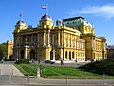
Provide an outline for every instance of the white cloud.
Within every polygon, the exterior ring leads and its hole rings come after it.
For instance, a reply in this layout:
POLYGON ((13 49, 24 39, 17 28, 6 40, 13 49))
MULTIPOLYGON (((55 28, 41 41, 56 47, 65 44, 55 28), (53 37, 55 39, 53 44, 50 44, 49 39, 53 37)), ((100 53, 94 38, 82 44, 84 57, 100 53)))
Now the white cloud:
POLYGON ((110 5, 99 6, 95 6, 83 8, 80 10, 74 10, 70 13, 71 15, 82 14, 91 14, 97 16, 103 17, 106 18, 110 18, 114 17, 114 4, 108 4, 110 5))

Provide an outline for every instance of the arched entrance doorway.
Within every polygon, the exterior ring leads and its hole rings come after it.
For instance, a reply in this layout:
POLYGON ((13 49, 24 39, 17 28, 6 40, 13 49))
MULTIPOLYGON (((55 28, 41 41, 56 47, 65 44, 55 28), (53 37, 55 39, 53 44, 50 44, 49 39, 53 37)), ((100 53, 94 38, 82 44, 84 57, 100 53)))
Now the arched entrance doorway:
POLYGON ((24 59, 24 54, 25 54, 24 50, 21 50, 20 54, 20 58, 23 59, 24 59))
POLYGON ((30 59, 32 59, 36 60, 35 54, 36 56, 35 52, 36 51, 32 49, 31 51, 30 49, 30 59))
POLYGON ((56 58, 55 59, 56 55, 56 52, 54 47, 50 52, 50 60, 55 60, 56 58))

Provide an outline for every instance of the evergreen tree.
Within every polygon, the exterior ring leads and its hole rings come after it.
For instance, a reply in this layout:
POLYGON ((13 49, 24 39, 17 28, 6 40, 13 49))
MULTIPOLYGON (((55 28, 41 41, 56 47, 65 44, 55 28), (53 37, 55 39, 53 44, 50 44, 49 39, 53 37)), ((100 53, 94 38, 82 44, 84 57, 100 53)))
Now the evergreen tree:
POLYGON ((2 59, 6 57, 6 47, 5 43, 1 43, 3 44, 0 44, 0 59, 2 59))

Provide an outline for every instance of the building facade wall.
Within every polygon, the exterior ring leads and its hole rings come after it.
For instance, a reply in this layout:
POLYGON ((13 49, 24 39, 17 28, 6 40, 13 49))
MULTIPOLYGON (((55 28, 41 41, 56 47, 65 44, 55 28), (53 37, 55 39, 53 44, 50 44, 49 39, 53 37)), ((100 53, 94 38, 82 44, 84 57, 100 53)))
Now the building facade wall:
POLYGON ((6 41, 5 45, 6 43, 6 49, 7 47, 6 51, 7 49, 6 54, 7 55, 6 59, 12 59, 13 58, 12 54, 13 56, 13 42, 8 40, 9 41, 6 41))
MULTIPOLYGON (((94 34, 94 28, 93 28, 89 26, 85 26, 85 24, 82 24, 79 26, 68 27, 64 25, 60 26, 54 26, 52 20, 48 19, 44 19, 44 17, 41 17, 43 18, 39 21, 39 25, 35 28, 29 27, 28 29, 25 25, 21 25, 19 24, 15 26, 15 29, 13 33, 14 37, 14 42, 13 57, 21 59, 25 59, 44 60, 60 60, 62 59, 68 61, 84 61, 89 59, 89 60, 93 59, 98 60, 104 59, 106 58, 105 53, 106 55, 105 42, 106 42, 105 38, 99 38, 91 34, 94 34)), ((49 16, 45 15, 46 17, 47 18, 49 16)))

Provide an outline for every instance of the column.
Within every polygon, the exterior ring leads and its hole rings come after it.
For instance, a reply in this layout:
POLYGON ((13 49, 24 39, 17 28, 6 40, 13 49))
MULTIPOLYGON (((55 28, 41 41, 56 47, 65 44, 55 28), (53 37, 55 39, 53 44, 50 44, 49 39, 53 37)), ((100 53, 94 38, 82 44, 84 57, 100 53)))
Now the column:
POLYGON ((50 31, 48 29, 48 46, 50 46, 50 31))
POLYGON ((25 46, 25 59, 27 59, 27 46, 25 46))
POLYGON ((19 42, 20 39, 18 35, 16 41, 16 46, 21 44, 19 42))
POLYGON ((55 62, 55 52, 56 52, 54 47, 52 53, 53 51, 53 59, 55 62))
POLYGON ((64 33, 62 31, 61 36, 61 45, 63 48, 64 44, 64 40, 63 42, 64 38, 64 33))
POLYGON ((44 46, 46 45, 45 42, 45 32, 44 33, 43 41, 44 43, 43 42, 44 46))
POLYGON ((18 49, 16 52, 16 58, 18 58, 18 49))
POLYGON ((60 31, 58 31, 58 46, 60 46, 60 31))
POLYGON ((62 45, 64 48, 65 40, 65 33, 63 31, 62 36, 62 45))
POLYGON ((70 33, 70 47, 72 47, 72 35, 70 33))
POLYGON ((39 48, 39 32, 37 35, 37 45, 39 48))
POLYGON ((52 46, 54 46, 54 32, 52 35, 52 46))
POLYGON ((31 38, 31 46, 34 46, 34 38, 32 33, 31 38))

